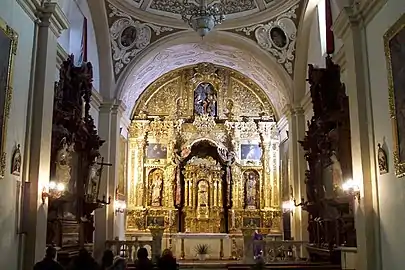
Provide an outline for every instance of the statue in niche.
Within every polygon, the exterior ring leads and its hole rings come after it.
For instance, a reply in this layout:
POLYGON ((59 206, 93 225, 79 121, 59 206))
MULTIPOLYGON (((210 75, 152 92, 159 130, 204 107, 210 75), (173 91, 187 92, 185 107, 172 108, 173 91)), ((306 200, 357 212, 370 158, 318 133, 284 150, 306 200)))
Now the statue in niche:
POLYGON ((14 151, 12 158, 11 169, 11 173, 14 175, 19 176, 21 171, 21 164, 22 160, 20 148, 20 144, 19 143, 14 151))
POLYGON ((163 179, 163 173, 161 170, 157 169, 157 170, 152 171, 150 175, 151 181, 151 205, 154 206, 162 206, 162 199, 163 179))
POLYGON ((100 165, 96 163, 98 163, 98 158, 95 158, 95 160, 89 169, 89 177, 87 193, 89 196, 90 197, 95 200, 98 196, 97 191, 98 193, 98 187, 100 176, 100 165))
POLYGON ((388 166, 387 155, 383 148, 382 148, 380 143, 378 143, 378 163, 379 167, 380 175, 387 173, 388 173, 388 166))
POLYGON ((208 83, 202 83, 197 86, 197 87, 194 94, 194 106, 195 114, 198 115, 208 115, 214 117, 218 116, 217 115, 217 97, 216 92, 212 84, 208 83))
MULTIPOLYGON (((73 146, 68 144, 65 136, 61 141, 60 143, 60 147, 58 151, 56 156, 56 160, 55 181, 62 183, 70 188, 71 172, 71 153, 73 150, 73 146)), ((73 190, 68 190, 71 191, 73 190)))
POLYGON ((332 177, 333 189, 335 192, 340 189, 343 183, 343 176, 342 172, 341 165, 335 153, 333 153, 331 157, 332 165, 332 177))
POLYGON ((258 173, 252 170, 251 170, 244 172, 245 188, 245 207, 255 209, 256 207, 257 184, 259 179, 259 177, 258 173))
POLYGON ((198 205, 203 207, 208 206, 208 185, 206 181, 204 180, 200 180, 198 184, 198 205))

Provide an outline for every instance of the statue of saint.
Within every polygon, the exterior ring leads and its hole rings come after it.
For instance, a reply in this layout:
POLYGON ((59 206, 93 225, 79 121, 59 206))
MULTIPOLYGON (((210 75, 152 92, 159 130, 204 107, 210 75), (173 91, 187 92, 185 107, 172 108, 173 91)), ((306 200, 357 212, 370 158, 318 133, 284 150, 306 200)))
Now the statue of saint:
POLYGON ((198 183, 198 205, 201 206, 208 206, 208 185, 206 181, 203 180, 198 183))
POLYGON ((162 171, 158 170, 157 170, 152 173, 152 184, 151 201, 151 205, 154 206, 160 206, 162 205, 161 201, 162 197, 163 177, 162 171))
POLYGON ((256 173, 252 171, 247 171, 249 172, 245 172, 245 203, 246 207, 256 207, 256 191, 257 175, 256 173))
POLYGON ((213 117, 217 116, 217 102, 216 93, 213 86, 209 83, 202 83, 197 86, 197 87, 195 91, 194 98, 194 110, 196 115, 206 115, 213 116, 213 117))
POLYGON ((97 163, 97 158, 94 163, 90 166, 89 171, 89 179, 87 184, 88 190, 87 188, 88 195, 90 195, 93 199, 97 199, 98 195, 97 193, 99 178, 100 177, 99 172, 99 166, 97 163))
POLYGON ((71 174, 71 155, 70 153, 73 149, 68 144, 65 137, 61 140, 60 144, 60 148, 57 153, 56 158, 55 182, 56 181, 65 184, 67 187, 70 183, 71 177, 70 172, 71 174))

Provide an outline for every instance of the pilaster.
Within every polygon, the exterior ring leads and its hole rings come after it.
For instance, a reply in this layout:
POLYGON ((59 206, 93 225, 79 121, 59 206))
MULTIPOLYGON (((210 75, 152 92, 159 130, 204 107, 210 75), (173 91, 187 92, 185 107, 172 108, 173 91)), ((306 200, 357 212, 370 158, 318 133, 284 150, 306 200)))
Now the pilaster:
MULTIPOLYGON (((290 146, 289 148, 291 161, 290 184, 293 189, 293 197, 298 201, 306 197, 305 170, 307 169, 307 165, 302 147, 299 145, 299 141, 305 137, 305 118, 304 109, 301 107, 290 108, 290 112, 287 114, 289 121, 290 146)), ((296 208, 293 215, 292 234, 295 240, 308 241, 308 236, 307 228, 308 224, 308 214, 300 208, 296 208)))
POLYGON ((57 45, 57 38, 61 31, 67 28, 68 24, 66 19, 57 3, 53 2, 47 2, 40 6, 36 6, 35 19, 37 29, 36 44, 34 44, 36 50, 33 60, 35 66, 33 80, 33 88, 30 92, 30 103, 28 107, 27 122, 32 124, 27 125, 27 143, 26 147, 29 148, 29 157, 26 164, 28 171, 28 179, 30 182, 27 200, 24 205, 26 222, 24 222, 23 229, 26 233, 25 250, 23 264, 23 269, 32 269, 32 265, 43 258, 46 246, 47 212, 48 212, 47 205, 42 203, 41 194, 43 189, 47 189, 50 177, 50 163, 54 90, 55 73, 57 45))
MULTIPOLYGON (((381 259, 379 239, 378 204, 378 196, 376 184, 376 172, 374 163, 374 140, 371 98, 369 83, 369 77, 367 63, 367 49, 365 25, 365 14, 358 10, 358 6, 344 8, 336 20, 334 27, 335 32, 344 43, 344 52, 346 59, 346 67, 347 73, 346 84, 349 101, 353 178, 360 185, 361 199, 355 211, 355 222, 357 237, 358 255, 357 253, 358 264, 356 269, 381 269, 381 259)), ((382 1, 367 1, 370 2, 384 2, 382 1)))
POLYGON ((105 166, 101 177, 100 188, 100 196, 105 194, 107 197, 111 196, 112 200, 111 204, 96 210, 95 215, 95 227, 94 256, 96 259, 100 259, 105 249, 105 240, 114 239, 116 236, 114 231, 115 227, 114 198, 118 180, 119 162, 119 147, 120 125, 120 120, 123 110, 121 104, 123 102, 116 100, 111 101, 105 101, 100 105, 99 118, 99 123, 98 127, 99 135, 105 142, 100 150, 101 155, 106 163, 113 164, 110 166, 105 166))

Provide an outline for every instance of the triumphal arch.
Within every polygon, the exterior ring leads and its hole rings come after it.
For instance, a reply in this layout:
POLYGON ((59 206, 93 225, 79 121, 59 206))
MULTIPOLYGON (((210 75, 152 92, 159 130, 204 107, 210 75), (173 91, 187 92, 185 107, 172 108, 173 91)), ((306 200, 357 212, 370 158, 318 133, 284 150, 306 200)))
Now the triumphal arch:
MULTIPOLYGON (((190 240, 184 244, 184 238, 195 238, 200 241, 214 241, 215 237, 224 238, 241 236, 243 227, 259 228, 263 233, 281 234, 280 180, 279 173, 279 135, 276 123, 276 116, 268 96, 250 79, 231 69, 207 63, 206 62, 172 71, 162 76, 150 85, 138 100, 133 113, 133 118, 129 131, 128 206, 126 225, 126 236, 141 235, 153 226, 165 227, 165 235, 171 239, 182 238, 182 254, 185 250, 190 250, 195 243, 190 240)), ((231 249, 221 240, 222 249, 231 249)))

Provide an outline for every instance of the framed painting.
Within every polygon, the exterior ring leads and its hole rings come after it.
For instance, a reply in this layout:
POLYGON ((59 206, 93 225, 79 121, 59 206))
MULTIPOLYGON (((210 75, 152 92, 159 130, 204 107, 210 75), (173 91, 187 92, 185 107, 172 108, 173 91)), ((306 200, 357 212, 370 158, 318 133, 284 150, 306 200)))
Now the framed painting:
POLYGON ((396 177, 401 177, 405 176, 405 14, 384 34, 384 47, 386 56, 388 76, 389 103, 390 109, 390 115, 392 120, 393 134, 393 150, 395 171, 396 177))
POLYGON ((251 160, 256 161, 261 159, 262 153, 260 146, 257 144, 242 144, 241 147, 241 159, 244 160, 251 160))
POLYGON ((166 145, 153 143, 149 143, 147 147, 147 158, 150 159, 166 159, 167 157, 167 149, 166 145))
POLYGON ((0 92, 0 112, 1 110, 0 119, 0 153, 1 157, 0 162, 0 178, 4 177, 6 165, 6 155, 5 148, 7 132, 7 121, 9 116, 12 94, 13 69, 14 65, 14 60, 16 53, 17 48, 18 36, 14 30, 10 27, 1 19, 0 20, 0 92))

